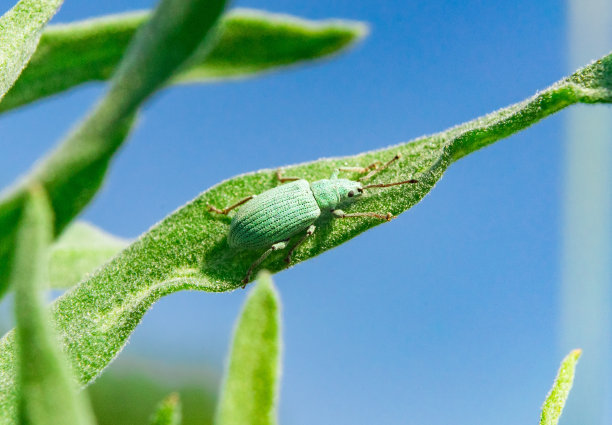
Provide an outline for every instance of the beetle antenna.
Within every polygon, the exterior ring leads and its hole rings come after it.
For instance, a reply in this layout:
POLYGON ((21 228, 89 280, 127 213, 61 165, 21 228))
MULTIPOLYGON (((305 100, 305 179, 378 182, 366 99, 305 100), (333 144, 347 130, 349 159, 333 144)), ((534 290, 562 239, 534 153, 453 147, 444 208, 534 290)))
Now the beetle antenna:
POLYGON ((410 180, 403 181, 391 183, 374 184, 370 185, 363 186, 362 189, 377 188, 381 188, 399 185, 407 184, 411 184, 418 183, 418 180, 414 179, 410 179, 410 180))
MULTIPOLYGON (((362 181, 368 180, 376 174, 377 174, 385 169, 394 162, 400 159, 402 155, 400 154, 402 153, 397 153, 393 158, 386 163, 380 166, 375 166, 373 170, 365 176, 360 178, 359 180, 362 181)), ((371 165, 375 165, 377 163, 375 163, 371 165)))

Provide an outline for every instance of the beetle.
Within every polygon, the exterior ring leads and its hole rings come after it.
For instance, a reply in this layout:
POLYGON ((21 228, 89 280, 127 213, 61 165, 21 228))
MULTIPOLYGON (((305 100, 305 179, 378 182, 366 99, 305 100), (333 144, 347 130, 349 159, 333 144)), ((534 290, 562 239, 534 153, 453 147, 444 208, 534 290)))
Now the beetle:
POLYGON ((391 160, 384 164, 379 161, 373 163, 366 167, 345 167, 335 170, 329 179, 324 179, 309 183, 307 180, 295 177, 283 177, 281 170, 277 170, 276 175, 280 183, 290 182, 268 190, 258 195, 251 195, 222 210, 208 204, 208 211, 225 215, 237 207, 242 206, 231 221, 227 239, 230 247, 237 249, 267 249, 250 267, 242 281, 244 289, 254 271, 272 252, 286 248, 291 238, 304 231, 303 236, 289 250, 284 262, 290 263, 292 254, 310 236, 315 232, 317 220, 325 214, 331 213, 335 218, 369 217, 390 221, 394 216, 390 213, 383 214, 371 212, 360 212, 347 214, 337 207, 356 201, 366 189, 418 183, 416 179, 390 183, 363 185, 361 182, 337 177, 340 171, 346 171, 364 173, 369 172, 362 180, 367 180, 400 158, 402 154, 396 154, 391 160))

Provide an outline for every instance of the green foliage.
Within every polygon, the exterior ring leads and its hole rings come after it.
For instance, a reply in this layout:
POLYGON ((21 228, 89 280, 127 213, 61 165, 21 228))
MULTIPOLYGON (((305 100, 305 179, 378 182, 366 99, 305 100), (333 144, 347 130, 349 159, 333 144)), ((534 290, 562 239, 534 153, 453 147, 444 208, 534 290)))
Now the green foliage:
POLYGON ((0 101, 18 78, 21 72, 36 49, 43 28, 54 15, 62 3, 62 0, 21 0, 10 10, 0 17, 0 101))
POLYGON ((179 425, 181 422, 181 405, 179 395, 175 393, 173 393, 161 401, 156 411, 152 416, 150 423, 153 425, 179 425))
POLYGON ((69 226, 52 246, 49 271, 49 283, 52 288, 68 288, 79 282, 85 276, 106 262, 128 245, 128 241, 109 234, 86 222, 78 221, 69 226))
MULTIPOLYGON (((205 82, 231 78, 243 77, 318 58, 337 52, 358 40, 365 34, 365 26, 356 22, 333 21, 314 22, 276 14, 238 9, 224 16, 220 23, 218 39, 210 51, 193 59, 173 78, 173 82, 205 82)), ((109 16, 65 25, 50 26, 43 32, 39 47, 25 70, 0 104, 0 113, 90 81, 102 81, 110 78, 126 49, 127 45, 138 28, 148 21, 150 13, 140 12, 109 16)))
POLYGON ((182 418, 181 425, 212 425, 216 401, 217 381, 215 372, 213 377, 206 367, 176 364, 169 364, 140 357, 121 356, 91 385, 86 389, 91 401, 98 425, 123 425, 146 424, 160 399, 170 392, 175 392, 180 395, 182 418))
POLYGON ((199 49, 208 49, 212 31, 225 5, 225 0, 162 0, 149 21, 140 27, 130 44, 114 75, 108 92, 81 124, 69 135, 67 139, 36 168, 28 176, 21 185, 14 188, 0 204, 0 294, 7 289, 7 281, 2 279, 8 272, 12 252, 15 221, 23 204, 24 186, 31 179, 44 186, 49 195, 55 218, 54 231, 56 236, 85 207, 99 189, 112 156, 125 140, 139 108, 148 97, 167 82, 182 65, 199 49))
MULTIPOLYGON (((75 369, 76 377, 83 385, 92 381, 115 357, 151 305, 165 295, 184 289, 226 292, 237 288, 248 267, 261 253, 228 249, 226 235, 231 218, 208 213, 208 204, 224 207, 243 197, 272 188, 277 184, 272 169, 237 176, 212 188, 172 214, 54 303, 49 322, 41 289, 46 282, 49 245, 92 199, 102 182, 113 155, 125 141, 140 107, 151 95, 169 84, 244 76, 333 53, 363 35, 363 27, 338 23, 315 26, 307 22, 259 13, 239 12, 218 21, 225 6, 225 0, 162 0, 153 14, 129 14, 48 29, 30 67, 18 78, 35 50, 44 26, 61 4, 60 0, 22 0, 0 19, 0 101, 0 113, 89 81, 111 79, 108 92, 79 126, 43 161, 0 200, 0 296, 12 281, 16 288, 17 330, 0 339, 0 423, 77 424, 94 423, 86 401, 76 393, 68 365, 57 346, 53 331, 75 369)), ((364 166, 376 160, 385 161, 399 152, 404 159, 376 176, 373 183, 417 179, 420 183, 370 192, 346 211, 400 214, 421 200, 433 187, 449 165, 461 157, 508 136, 573 103, 612 103, 612 55, 608 55, 529 99, 444 132, 374 152, 286 167, 286 172, 312 181, 327 177, 339 166, 364 166)), ((280 304, 268 275, 264 275, 250 296, 238 324, 217 418, 219 425, 239 423, 275 424, 280 358, 280 304)), ((54 247, 49 280, 55 285, 69 286, 106 259, 122 243, 94 233, 91 228, 77 227, 54 247), (79 245, 85 237, 93 240, 86 247, 79 245)), ((381 222, 370 218, 322 221, 316 233, 294 254, 292 264, 311 258, 348 240, 381 222)), ((556 425, 570 389, 579 350, 565 358, 556 381, 544 405, 541 424, 556 425)), ((178 398, 165 399, 153 419, 154 423, 178 423, 178 398)), ((284 268, 283 251, 271 255, 262 265, 274 273, 284 268)))
POLYGON ((280 370, 281 345, 280 312, 280 302, 268 272, 261 272, 258 277, 258 282, 250 294, 239 319, 235 330, 225 379, 218 406, 215 424, 220 425, 248 424, 253 425, 273 425, 277 423, 277 404, 280 370))
POLYGON ((17 246, 11 279, 16 288, 15 301, 17 347, 20 365, 18 372, 20 391, 19 420, 21 424, 48 425, 85 425, 95 423, 82 394, 78 394, 77 385, 62 354, 57 348, 57 342, 44 303, 44 291, 52 221, 50 206, 43 190, 38 187, 28 192, 22 216, 19 222, 16 240, 17 246))
MULTIPOLYGON (((247 195, 271 188, 277 185, 273 170, 263 170, 232 178, 208 190, 166 218, 90 277, 54 303, 53 308, 56 325, 62 334, 64 345, 73 358, 78 376, 82 383, 88 383, 101 372, 123 347, 128 337, 153 303, 165 295, 186 289, 222 292, 236 289, 249 265, 259 256, 259 252, 238 252, 228 249, 226 238, 230 218, 208 212, 207 205, 225 206, 247 195)), ((300 176, 311 181, 328 177, 337 166, 354 165, 364 166, 375 160, 385 161, 398 152, 404 155, 400 162, 377 175, 375 181, 385 182, 419 178, 420 184, 394 187, 367 195, 354 204, 348 212, 365 211, 390 212, 397 215, 420 201, 431 189, 449 165, 458 158, 522 129, 575 102, 612 101, 609 81, 612 74, 612 55, 608 55, 525 101, 446 131, 389 148, 345 158, 325 159, 286 168, 287 174, 300 176)), ((294 254, 292 264, 298 263, 334 247, 379 224, 378 220, 365 218, 350 220, 331 220, 321 224, 314 236, 294 254)), ((14 336, 10 334, 0 341, 0 420, 11 413, 15 402, 14 367, 10 354, 14 336)), ((283 252, 276 252, 262 266, 274 272, 284 269, 283 252)))
MULTIPOLYGON (((250 12, 234 14, 222 22, 220 35, 213 30, 226 2, 219 0, 162 0, 152 16, 134 15, 109 22, 94 21, 82 26, 66 26, 50 32, 30 69, 2 106, 22 104, 93 78, 82 73, 104 69, 104 79, 114 72, 108 92, 81 124, 21 182, 6 193, 0 204, 0 295, 6 291, 7 280, 18 243, 16 229, 27 198, 27 187, 34 181, 48 193, 54 221, 49 228, 55 238, 97 192, 113 155, 125 140, 140 106, 153 93, 169 83, 206 80, 250 74, 332 53, 345 46, 363 33, 363 27, 339 23, 318 25, 290 18, 250 12), (77 74, 70 74, 64 66, 73 66, 79 50, 93 53, 77 74), (95 43, 105 37, 110 50, 96 49, 95 43), (94 53, 108 55, 100 59, 94 53)), ((92 237, 90 229, 77 228, 54 248, 51 266, 51 278, 54 285, 68 285, 78 279, 86 269, 93 267, 115 248, 97 235, 86 251, 76 255, 73 250, 84 237, 92 237)), ((81 353, 83 345, 67 341, 84 330, 79 324, 70 324, 66 312, 54 307, 52 312, 68 319, 63 326, 56 324, 63 346, 71 356, 81 381, 88 382, 108 363, 112 351, 117 351, 117 344, 106 345, 106 337, 99 339, 93 334, 84 342, 93 356, 81 353), (91 362, 89 372, 80 367, 91 362)), ((11 333, 0 342, 3 348, 0 369, 0 404, 0 423, 13 423, 16 418, 19 393, 16 387, 15 334, 11 333)), ((116 342, 122 345, 139 319, 153 301, 168 292, 162 286, 160 291, 135 293, 128 310, 110 308, 105 312, 114 318, 101 333, 118 338, 116 342), (136 322, 122 314, 136 308, 136 322)), ((81 305, 92 307, 98 303, 93 293, 81 305)), ((4 30, 13 17, 3 20, 3 35, 10 34, 4 30)), ((103 324, 92 316, 94 327, 103 324)), ((30 10, 31 17, 37 19, 37 14, 30 10)), ((16 22, 25 17, 18 14, 16 22)), ((16 73, 6 88, 16 79, 16 73)))
POLYGON ((575 368, 581 354, 581 350, 577 349, 569 353, 563 360, 554 383, 543 405, 541 414, 540 425, 557 425, 568 396, 573 384, 575 368))
MULTIPOLYGON (((364 32, 362 25, 335 22, 316 24, 284 16, 242 11, 231 14, 220 24, 221 32, 212 43, 206 43, 207 36, 222 5, 219 0, 212 3, 207 15, 196 7, 205 8, 205 1, 193 1, 180 8, 172 8, 170 1, 162 2, 158 18, 149 19, 149 14, 133 14, 63 26, 48 30, 43 37, 41 47, 19 81, 0 105, 0 112, 92 79, 106 79, 115 70, 120 57, 126 53, 112 82, 110 91, 83 123, 38 167, 31 171, 28 178, 43 182, 49 193, 54 210, 56 236, 85 207, 99 189, 113 155, 126 139, 138 107, 150 94, 169 82, 203 81, 251 74, 333 53, 358 39, 364 32), (131 40, 137 29, 145 35, 131 40), (183 15, 191 13, 191 21, 183 15), (173 9, 171 14, 164 9, 173 9)), ((0 202, 0 296, 6 289, 6 276, 12 253, 15 224, 23 201, 24 185, 14 187, 0 202)))

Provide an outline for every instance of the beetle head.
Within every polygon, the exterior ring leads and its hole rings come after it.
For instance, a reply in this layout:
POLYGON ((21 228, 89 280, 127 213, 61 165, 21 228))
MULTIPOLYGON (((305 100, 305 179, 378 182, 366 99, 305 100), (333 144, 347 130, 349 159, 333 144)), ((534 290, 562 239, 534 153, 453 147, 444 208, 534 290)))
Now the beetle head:
POLYGON ((336 190, 339 199, 339 203, 341 203, 353 200, 359 197, 363 194, 363 188, 361 183, 359 182, 346 179, 337 179, 333 181, 335 185, 336 190))
POLYGON ((362 183, 346 179, 336 179, 325 179, 314 182, 311 185, 311 189, 317 203, 322 210, 331 210, 335 209, 341 204, 355 199, 362 195, 363 191, 362 183))

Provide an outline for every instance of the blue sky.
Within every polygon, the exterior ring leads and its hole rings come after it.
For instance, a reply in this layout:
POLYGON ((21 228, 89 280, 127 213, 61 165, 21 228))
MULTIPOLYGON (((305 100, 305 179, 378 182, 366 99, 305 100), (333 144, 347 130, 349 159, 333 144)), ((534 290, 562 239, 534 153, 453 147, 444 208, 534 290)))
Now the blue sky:
MULTIPOLYGON (((421 203, 391 223, 376 228, 342 246, 274 277, 284 302, 284 367, 281 398, 281 418, 285 424, 486 424, 506 425, 537 422, 540 408, 564 352, 559 343, 559 304, 564 144, 564 120, 568 113, 562 112, 537 125, 457 162, 421 203)), ((131 140, 117 158, 104 188, 82 217, 115 234, 133 238, 211 185, 242 172, 380 148, 446 128, 523 99, 567 74, 565 3, 551 0, 481 1, 252 1, 235 1, 234 6, 257 8, 315 19, 331 17, 361 20, 370 24, 370 37, 349 52, 329 61, 241 82, 172 88, 155 97, 146 107, 131 140)), ((162 300, 146 317, 122 355, 151 357, 206 364, 221 370, 233 323, 246 294, 245 290, 227 294, 181 293, 162 300)), ((65 133, 104 90, 97 83, 0 117, 2 140, 1 186, 7 185, 65 133)), ((155 3, 143 0, 67 1, 54 22, 65 22, 103 14, 150 7, 155 3)), ((0 0, 3 11, 11 3, 0 0)))

